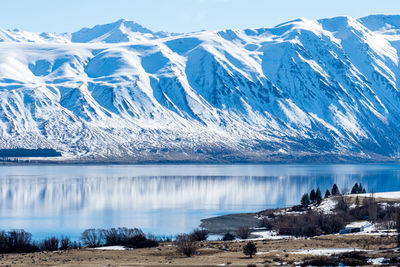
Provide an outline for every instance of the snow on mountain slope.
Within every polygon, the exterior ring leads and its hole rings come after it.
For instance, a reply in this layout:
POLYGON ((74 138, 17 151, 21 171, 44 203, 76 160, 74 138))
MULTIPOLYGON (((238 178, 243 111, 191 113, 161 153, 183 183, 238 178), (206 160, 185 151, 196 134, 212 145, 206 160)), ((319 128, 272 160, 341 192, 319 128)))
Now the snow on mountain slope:
POLYGON ((67 34, 41 33, 34 33, 22 31, 18 29, 10 30, 4 30, 0 29, 0 42, 28 42, 37 43, 56 42, 65 43, 69 42, 70 36, 67 34))
POLYGON ((135 23, 122 20, 113 23, 83 29, 70 35, 44 34, 7 31, 0 32, 0 147, 50 147, 61 151, 66 158, 93 160, 160 161, 182 160, 217 161, 304 159, 311 157, 334 159, 341 158, 385 159, 398 157, 400 148, 399 40, 396 31, 400 29, 397 16, 373 16, 364 18, 339 17, 315 21, 300 19, 284 23, 272 28, 237 30, 205 31, 187 34, 155 33, 135 23))
POLYGON ((104 25, 98 25, 92 28, 84 28, 72 34, 71 41, 79 43, 96 42, 116 43, 127 42, 146 40, 147 37, 151 39, 161 37, 166 37, 166 34, 162 33, 154 33, 150 30, 134 22, 121 19, 113 23, 108 24, 104 25))

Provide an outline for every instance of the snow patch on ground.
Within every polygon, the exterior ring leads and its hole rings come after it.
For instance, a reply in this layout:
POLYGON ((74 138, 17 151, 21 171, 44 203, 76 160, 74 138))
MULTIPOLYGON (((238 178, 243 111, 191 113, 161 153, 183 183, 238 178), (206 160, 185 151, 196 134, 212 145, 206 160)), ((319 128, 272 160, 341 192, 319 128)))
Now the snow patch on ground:
POLYGON ((368 260, 369 263, 373 265, 383 265, 383 263, 385 259, 386 258, 384 258, 380 257, 382 258, 377 258, 368 260))
POLYGON ((307 250, 307 249, 291 252, 293 254, 302 254, 318 256, 327 256, 349 252, 358 251, 368 251, 366 250, 355 248, 322 248, 320 249, 311 249, 307 250))
POLYGON ((327 198, 322 201, 320 205, 315 208, 316 210, 325 214, 331 214, 335 208, 337 204, 337 202, 332 200, 333 199, 327 198))
POLYGON ((277 235, 279 234, 275 231, 259 231, 255 232, 252 232, 251 234, 259 237, 251 239, 252 240, 275 240, 287 239, 291 239, 295 238, 293 236, 277 235))
MULTIPOLYGON (((395 191, 393 192, 386 192, 374 193, 375 198, 395 199, 400 199, 400 191, 395 191)), ((364 194, 358 194, 353 196, 367 197, 370 197, 371 195, 371 193, 368 193, 364 194)))
POLYGON ((346 224, 346 228, 359 228, 364 227, 362 228, 367 229, 373 226, 372 225, 370 222, 366 221, 355 221, 357 222, 353 222, 347 225, 346 224))
POLYGON ((104 247, 100 247, 94 248, 92 249, 99 250, 127 250, 129 249, 123 246, 106 246, 104 247))

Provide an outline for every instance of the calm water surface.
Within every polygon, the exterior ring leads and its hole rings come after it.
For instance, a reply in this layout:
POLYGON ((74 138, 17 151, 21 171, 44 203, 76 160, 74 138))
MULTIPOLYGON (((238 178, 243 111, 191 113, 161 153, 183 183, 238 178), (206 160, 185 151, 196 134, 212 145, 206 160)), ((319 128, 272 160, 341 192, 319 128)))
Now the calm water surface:
POLYGON ((189 231, 198 226, 202 218, 231 213, 259 211, 263 209, 288 206, 298 204, 302 194, 318 186, 324 191, 335 183, 341 188, 351 188, 355 182, 361 182, 369 190, 373 189, 377 192, 392 191, 400 191, 400 165, 152 165, 130 166, 101 165, 96 166, 47 166, 0 166, 0 229, 24 229, 32 233, 38 239, 52 235, 68 235, 76 239, 83 230, 88 228, 137 227, 157 235, 173 235, 189 231))

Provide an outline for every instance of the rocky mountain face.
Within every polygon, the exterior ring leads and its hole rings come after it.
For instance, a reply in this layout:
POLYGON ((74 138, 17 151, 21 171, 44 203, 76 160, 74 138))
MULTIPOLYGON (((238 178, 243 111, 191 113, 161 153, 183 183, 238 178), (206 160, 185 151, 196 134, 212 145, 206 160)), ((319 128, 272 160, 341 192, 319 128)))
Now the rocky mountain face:
POLYGON ((206 31, 184 34, 154 32, 133 22, 122 20, 110 24, 86 28, 71 34, 33 33, 16 30, 0 30, 0 148, 53 148, 63 153, 63 159, 137 161, 207 161, 212 162, 306 160, 317 158, 321 160, 377 160, 398 159, 400 149, 400 73, 399 62, 400 40, 400 16, 375 15, 359 19, 340 17, 318 20, 298 19, 269 28, 237 30, 206 31))

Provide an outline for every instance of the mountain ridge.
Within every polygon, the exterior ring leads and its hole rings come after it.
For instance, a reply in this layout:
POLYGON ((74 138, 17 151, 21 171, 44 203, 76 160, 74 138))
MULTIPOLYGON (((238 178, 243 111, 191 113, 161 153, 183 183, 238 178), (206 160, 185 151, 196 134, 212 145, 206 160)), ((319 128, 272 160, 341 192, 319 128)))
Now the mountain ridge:
POLYGON ((239 161, 277 161, 281 159, 334 158, 370 160, 398 159, 400 147, 400 123, 399 60, 400 36, 397 32, 396 16, 389 17, 381 15, 355 19, 346 16, 317 20, 299 19, 280 24, 272 28, 207 31, 180 34, 156 33, 135 23, 122 20, 112 23, 83 29, 69 35, 25 33, 21 31, 0 31, 0 75, 0 148, 54 148, 63 153, 65 159, 79 160, 174 161, 224 162, 239 161), (389 23, 392 27, 381 28, 389 23))

